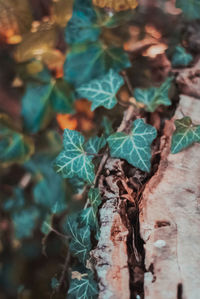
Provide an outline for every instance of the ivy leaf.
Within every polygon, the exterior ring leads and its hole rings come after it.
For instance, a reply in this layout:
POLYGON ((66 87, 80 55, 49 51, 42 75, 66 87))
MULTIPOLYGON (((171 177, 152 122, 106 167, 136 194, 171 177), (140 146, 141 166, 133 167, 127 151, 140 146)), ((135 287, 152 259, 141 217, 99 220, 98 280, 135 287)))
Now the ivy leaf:
POLYGON ((184 48, 180 46, 177 46, 175 49, 175 51, 172 58, 172 65, 175 66, 188 66, 188 65, 193 59, 192 55, 186 52, 184 48))
POLYGON ((171 152, 174 154, 179 152, 196 142, 200 142, 200 125, 194 125, 190 117, 185 117, 179 120, 175 120, 175 123, 176 129, 173 135, 172 140, 171 152))
POLYGON ((16 162, 21 163, 29 159, 32 154, 33 154, 34 150, 34 144, 31 138, 28 137, 15 130, 12 125, 12 121, 13 122, 10 118, 3 114, 1 114, 0 117, 0 163, 1 163, 5 166, 7 166, 11 164, 16 162))
POLYGON ((97 215, 98 207, 101 203, 100 195, 99 190, 95 188, 96 189, 91 188, 88 194, 89 204, 90 202, 91 207, 84 209, 80 214, 80 223, 83 225, 91 227, 91 229, 96 230, 98 229, 97 215))
POLYGON ((70 113, 74 112, 73 105, 73 104, 75 100, 74 94, 71 86, 65 81, 61 79, 59 79, 55 82, 50 98, 51 104, 53 108, 56 112, 65 113, 70 113))
POLYGON ((13 224, 14 222, 14 227, 16 238, 20 239, 24 238, 29 237, 32 235, 34 229, 35 229, 39 216, 39 212, 37 208, 32 206, 27 208, 13 213, 12 216, 13 224))
POLYGON ((172 79, 174 78, 168 78, 160 87, 156 88, 157 87, 152 87, 147 89, 143 89, 137 88, 134 90, 134 96, 137 102, 140 102, 144 104, 145 106, 146 111, 150 112, 154 112, 160 105, 164 105, 167 106, 171 105, 171 102, 168 96, 169 88, 170 90, 172 79))
POLYGON ((70 20, 66 28, 65 35, 66 42, 69 44, 76 44, 86 42, 93 42, 97 40, 100 34, 100 29, 97 24, 97 17, 96 13, 91 4, 89 5, 83 2, 83 3, 82 7, 78 6, 77 5, 76 0, 75 2, 72 18, 70 20))
POLYGON ((186 18, 191 19, 195 19, 200 18, 200 1, 198 0, 186 0, 188 1, 182 0, 176 0, 176 7, 182 9, 183 12, 186 18))
POLYGON ((125 68, 130 67, 130 63, 127 54, 120 48, 112 46, 106 46, 100 42, 87 44, 81 45, 76 45, 72 46, 71 50, 68 54, 64 66, 64 76, 67 81, 73 84, 78 87, 81 85, 106 74, 111 68, 117 72, 125 68))
POLYGON ((52 163, 52 158, 42 154, 37 154, 29 161, 24 165, 26 169, 32 173, 34 177, 36 183, 33 190, 34 201, 41 206, 52 213, 55 214, 59 213, 65 210, 67 205, 66 202, 66 190, 65 183, 59 175, 53 170, 52 163))
POLYGON ((99 152, 102 147, 103 149, 104 145, 105 147, 106 141, 104 137, 99 137, 95 136, 91 138, 85 143, 85 144, 84 148, 87 153, 90 154, 95 154, 99 152))
POLYGON ((25 93, 22 99, 22 114, 24 121, 24 126, 28 132, 35 133, 44 128, 48 125, 51 120, 53 116, 53 111, 70 113, 74 111, 72 105, 74 100, 74 96, 72 90, 70 86, 66 81, 60 80, 55 81, 51 80, 48 82, 43 83, 35 82, 28 83, 25 93))
POLYGON ((52 118, 53 113, 52 108, 49 104, 49 100, 53 87, 51 83, 43 84, 33 83, 29 83, 27 86, 26 91, 22 99, 22 114, 24 121, 24 123, 26 130, 32 133, 35 133, 41 129, 45 128, 45 126, 49 123, 52 118))
POLYGON ((92 299, 97 298, 98 293, 98 289, 97 284, 94 280, 92 272, 87 269, 85 269, 85 271, 81 273, 77 272, 72 272, 72 278, 70 283, 70 287, 68 291, 68 298, 88 299, 92 299), (73 275, 77 277, 78 278, 73 278, 73 275))
POLYGON ((90 229, 89 226, 85 226, 82 228, 78 227, 77 217, 77 213, 72 215, 68 216, 64 225, 64 229, 65 233, 69 235, 71 238, 70 244, 69 245, 71 253, 79 259, 79 261, 85 264, 87 259, 89 258, 89 252, 91 249, 90 233, 90 229))
POLYGON ((106 75, 101 78, 90 81, 88 84, 85 84, 77 88, 78 95, 83 98, 87 98, 88 100, 92 102, 91 110, 93 111, 94 110, 98 107, 102 106, 108 109, 110 109, 114 107, 117 103, 116 93, 117 93, 119 89, 124 83, 124 82, 121 76, 116 73, 113 69, 110 69, 110 70, 106 75))
MULTIPOLYGON (((92 183, 94 179, 94 166, 92 162, 93 158, 93 154, 96 154, 99 149, 99 138, 91 139, 94 141, 88 141, 85 146, 85 140, 83 136, 79 132, 67 129, 65 129, 64 132, 63 145, 64 143, 64 149, 59 155, 56 159, 55 164, 57 173, 61 173, 64 178, 72 178, 77 176, 87 182, 92 183), (92 152, 87 153, 87 150, 91 150, 92 152)), ((100 147, 104 145, 104 143, 101 143, 100 147)))
POLYGON ((13 191, 13 196, 5 201, 3 205, 4 209, 4 210, 9 211, 16 210, 23 207, 25 203, 24 194, 24 192, 22 188, 16 187, 13 191))
POLYGON ((155 128, 150 125, 144 123, 143 119, 136 119, 133 123, 132 131, 128 135, 123 132, 118 132, 110 136, 107 140, 109 144, 111 155, 112 157, 121 158, 127 160, 129 163, 143 171, 150 171, 151 164, 150 159, 151 161, 151 145, 152 141, 156 138, 157 133, 155 128))

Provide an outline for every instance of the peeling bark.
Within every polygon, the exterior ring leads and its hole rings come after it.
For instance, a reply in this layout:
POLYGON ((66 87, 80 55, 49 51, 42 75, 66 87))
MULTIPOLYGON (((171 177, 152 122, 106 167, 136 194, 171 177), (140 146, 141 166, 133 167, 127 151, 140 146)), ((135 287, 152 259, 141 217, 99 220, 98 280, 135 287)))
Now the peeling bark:
MULTIPOLYGON (((169 153, 170 147, 170 135, 172 135, 172 130, 168 121, 165 131, 165 135, 161 141, 162 146, 161 161, 158 170, 148 183, 145 188, 140 206, 140 229, 141 235, 145 243, 145 264, 147 271, 145 274, 144 285, 145 298, 152 299, 171 299, 175 298, 182 299, 195 299, 199 298, 200 290, 200 229, 200 165, 198 161, 200 154, 200 144, 196 144, 177 154, 173 155, 169 153)), ((199 123, 200 107, 200 100, 186 96, 181 96, 180 103, 174 118, 181 118, 183 113, 191 117, 194 123, 199 123)))

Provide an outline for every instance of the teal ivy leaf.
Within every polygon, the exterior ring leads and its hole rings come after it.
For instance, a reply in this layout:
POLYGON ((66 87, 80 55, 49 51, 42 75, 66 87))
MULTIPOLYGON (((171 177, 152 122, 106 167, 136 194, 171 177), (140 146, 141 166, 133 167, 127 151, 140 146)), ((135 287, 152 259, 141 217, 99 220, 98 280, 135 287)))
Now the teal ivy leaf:
POLYGON ((110 69, 110 70, 106 75, 101 78, 90 81, 88 84, 85 84, 77 88, 78 95, 83 98, 87 98, 88 100, 92 102, 91 110, 93 111, 94 110, 98 107, 102 106, 108 109, 110 109, 114 107, 117 103, 116 93, 117 93, 119 89, 124 83, 124 82, 121 76, 112 69, 110 69))
POLYGON ((179 120, 175 120, 175 123, 176 129, 173 135, 172 140, 171 152, 174 154, 179 152, 196 142, 200 142, 200 125, 194 125, 190 117, 185 117, 179 120))
POLYGON ((171 86, 171 83, 173 78, 168 78, 160 87, 156 88, 157 87, 152 87, 147 89, 143 89, 137 88, 134 90, 134 96, 137 102, 143 103, 145 106, 146 111, 150 112, 154 112, 160 105, 164 105, 167 106, 171 105, 171 102, 168 96, 169 90, 171 86))
POLYGON ((45 128, 52 118, 53 114, 52 108, 49 104, 49 99, 52 91, 52 87, 51 83, 47 84, 29 83, 27 86, 26 91, 22 99, 22 113, 21 111, 24 121, 24 125, 27 131, 32 132, 30 133, 35 133, 41 129, 45 128))
POLYGON ((104 116, 101 123, 102 126, 104 131, 104 135, 106 138, 113 133, 113 131, 112 124, 109 118, 105 116, 104 116))
POLYGON ((172 65, 175 66, 188 66, 188 65, 193 59, 192 55, 186 52, 184 48, 180 46, 176 46, 175 51, 172 58, 172 65))
POLYGON ((93 43, 81 45, 74 45, 71 49, 67 56, 64 66, 64 76, 67 81, 73 84, 77 87, 81 85, 106 74, 111 68, 117 72, 125 68, 130 67, 130 63, 127 55, 123 49, 117 47, 111 46, 105 46, 100 42, 96 42, 98 43, 93 43))
POLYGON ((55 277, 54 276, 51 280, 51 288, 54 290, 58 288, 59 286, 59 282, 57 278, 55 277))
POLYGON ((34 230, 37 224, 37 221, 39 217, 39 212, 37 208, 35 207, 29 207, 22 210, 18 211, 17 211, 12 214, 12 218, 14 225, 15 234, 16 238, 20 239, 32 236, 34 230))
POLYGON ((41 206, 52 213, 55 214, 59 213, 65 210, 67 205, 66 202, 66 190, 65 183, 62 179, 54 170, 52 166, 52 158, 42 154, 37 154, 29 161, 25 164, 25 168, 32 173, 34 177, 35 183, 33 190, 34 201, 41 206))
POLYGON ((77 214, 72 214, 74 215, 67 216, 64 226, 64 232, 71 237, 70 244, 69 243, 70 251, 73 255, 79 259, 79 261, 85 264, 87 259, 89 258, 89 253, 91 249, 90 230, 89 226, 79 227, 78 228, 78 223, 77 214))
POLYGON ((94 280, 92 272, 87 269, 85 269, 85 271, 81 273, 76 271, 72 272, 72 276, 73 274, 75 276, 77 276, 77 278, 73 278, 73 276, 72 277, 70 284, 70 287, 68 291, 68 296, 67 298, 89 299, 92 299, 97 298, 98 293, 98 289, 97 284, 94 280))
POLYGON ((85 140, 83 136, 79 132, 71 130, 65 129, 64 131, 64 135, 63 139, 64 149, 59 155, 56 159, 55 164, 56 171, 61 174, 65 178, 72 178, 76 176, 85 181, 92 183, 94 179, 94 166, 92 162, 93 159, 98 150, 100 150, 99 145, 101 143, 100 147, 105 145, 101 142, 97 136, 94 140, 92 138, 93 142, 89 141, 85 144, 85 140), (91 152, 87 152, 87 149, 93 151, 91 152))
POLYGON ((5 115, 1 114, 0 117, 0 162, 3 166, 7 166, 13 163, 21 163, 29 159, 32 154, 33 154, 34 150, 34 144, 31 138, 30 138, 15 130, 12 125, 13 121, 5 115))
POLYGON ((25 203, 24 194, 24 192, 22 188, 16 187, 13 191, 13 196, 5 201, 3 205, 5 211, 12 211, 23 207, 25 203))
POLYGON ((52 90, 52 92, 50 98, 52 107, 56 112, 65 113, 70 113, 74 112, 73 105, 75 98, 71 85, 67 82, 61 79, 57 79, 52 90))
POLYGON ((44 235, 48 235, 52 230, 52 220, 53 218, 51 214, 47 214, 43 222, 42 221, 41 230, 44 235))
POLYGON ((88 194, 89 204, 90 202, 90 206, 89 208, 85 208, 80 214, 80 224, 87 226, 94 230, 98 230, 97 214, 98 208, 98 207, 101 203, 100 195, 99 190, 95 188, 96 189, 91 188, 88 194))
POLYGON ((66 28, 65 35, 66 42, 69 44, 76 44, 86 42, 93 42, 97 40, 100 34, 100 29, 97 24, 97 16, 95 11, 91 5, 85 5, 81 7, 77 7, 77 4, 75 3, 72 17, 69 21, 66 28))
POLYGON ((176 0, 176 7, 182 9, 184 16, 189 19, 196 19, 200 18, 200 1, 198 0, 186 0, 188 1, 182 0, 176 0))
POLYGON ((135 167, 148 172, 150 171, 151 164, 150 159, 151 161, 151 145, 152 141, 156 138, 157 133, 155 128, 150 125, 144 123, 143 119, 136 119, 133 123, 132 131, 128 135, 123 132, 118 132, 111 135, 107 140, 109 144, 111 155, 112 157, 121 158, 126 160, 135 167))
POLYGON ((100 149, 104 147, 106 143, 106 141, 104 137, 99 137, 95 136, 91 138, 85 143, 85 144, 84 148, 87 153, 90 154, 97 154, 100 150, 100 149))
POLYGON ((24 126, 28 132, 35 133, 44 128, 48 125, 54 115, 53 111, 65 113, 72 113, 73 109, 72 105, 74 100, 74 96, 71 88, 69 84, 61 79, 55 81, 52 80, 48 82, 42 84, 38 82, 34 82, 28 83, 25 93, 22 99, 22 114, 24 121, 24 126))

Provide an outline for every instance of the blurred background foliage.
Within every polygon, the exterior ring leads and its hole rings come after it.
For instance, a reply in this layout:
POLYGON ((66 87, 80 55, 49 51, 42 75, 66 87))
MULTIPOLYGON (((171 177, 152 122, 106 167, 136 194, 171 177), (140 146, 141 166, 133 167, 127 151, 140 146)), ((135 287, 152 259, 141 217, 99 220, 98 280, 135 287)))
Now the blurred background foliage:
MULTIPOLYGON (((105 130, 113 130, 118 126, 120 117, 130 101, 130 92, 123 86, 118 93, 119 104, 107 112, 103 107, 91 112, 91 102, 77 97, 76 87, 106 73, 111 67, 118 71, 125 69, 132 87, 146 87, 162 83, 167 76, 171 65, 169 58, 173 57, 173 65, 188 65, 192 60, 192 55, 195 48, 191 49, 188 41, 187 22, 199 28, 195 19, 200 17, 198 0, 156 1, 156 5, 150 5, 152 1, 121 0, 116 1, 86 0, 0 0, 0 164, 0 198, 1 202, 0 233, 0 299, 66 298, 67 280, 57 289, 57 282, 63 274, 64 265, 68 251, 66 239, 62 234, 60 225, 67 214, 79 210, 84 204, 84 186, 69 180, 64 180, 54 172, 52 163, 62 147, 62 132, 66 128, 80 131, 87 137, 101 133, 105 130)), ((69 265, 74 263, 71 259, 69 265)))

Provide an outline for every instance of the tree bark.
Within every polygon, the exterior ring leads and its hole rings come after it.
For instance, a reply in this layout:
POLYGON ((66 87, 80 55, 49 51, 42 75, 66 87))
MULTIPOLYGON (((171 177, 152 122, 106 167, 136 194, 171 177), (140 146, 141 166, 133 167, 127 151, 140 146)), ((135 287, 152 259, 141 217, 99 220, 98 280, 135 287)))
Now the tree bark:
MULTIPOLYGON (((142 201, 140 207, 140 228, 141 235, 145 243, 145 266, 147 270, 145 274, 144 283, 145 298, 171 299, 176 298, 189 299, 197 299, 200 295, 200 228, 200 166, 199 162, 200 150, 200 144, 196 144, 181 152, 174 155, 169 153, 170 149, 170 137, 172 130, 169 130, 169 122, 167 131, 169 136, 164 136, 166 142, 161 155, 161 162, 158 171, 151 179, 144 189, 142 201)), ((199 123, 200 107, 200 100, 186 96, 181 96, 180 103, 174 118, 182 118, 182 112, 186 115, 191 117, 194 123, 199 123)))

